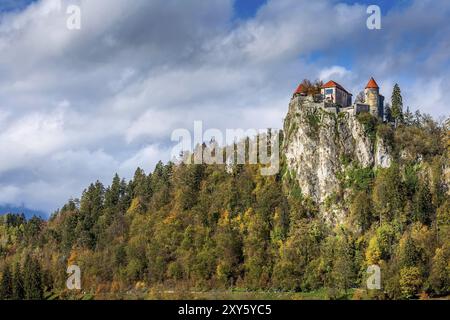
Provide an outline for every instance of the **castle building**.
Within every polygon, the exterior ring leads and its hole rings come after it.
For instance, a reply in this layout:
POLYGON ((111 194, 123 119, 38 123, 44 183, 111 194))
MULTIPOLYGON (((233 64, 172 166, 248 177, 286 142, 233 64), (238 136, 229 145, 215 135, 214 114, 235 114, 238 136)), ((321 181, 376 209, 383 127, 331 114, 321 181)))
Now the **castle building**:
POLYGON ((326 100, 345 108, 352 105, 352 95, 342 86, 336 82, 331 80, 322 86, 321 93, 326 100))
POLYGON ((375 116, 379 117, 380 119, 384 119, 384 96, 380 95, 379 91, 379 87, 373 77, 369 80, 364 92, 365 96, 365 102, 369 107, 370 113, 375 116))
POLYGON ((319 107, 331 112, 347 112, 356 115, 362 113, 371 113, 372 115, 378 117, 382 122, 384 119, 384 102, 385 98, 379 93, 380 89, 373 77, 369 81, 364 91, 364 101, 358 101, 352 102, 352 94, 347 91, 344 87, 335 81, 331 80, 324 84, 321 88, 321 94, 317 95, 310 95, 306 87, 302 84, 299 85, 293 95, 292 99, 298 99, 302 100, 309 99, 315 103, 317 108, 319 107))

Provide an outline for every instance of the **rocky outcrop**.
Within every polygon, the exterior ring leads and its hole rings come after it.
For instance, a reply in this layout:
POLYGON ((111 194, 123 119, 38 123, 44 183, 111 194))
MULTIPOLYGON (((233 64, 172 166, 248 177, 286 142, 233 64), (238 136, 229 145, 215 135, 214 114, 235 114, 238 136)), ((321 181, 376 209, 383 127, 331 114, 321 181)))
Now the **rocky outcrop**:
POLYGON ((363 167, 390 167, 391 159, 388 146, 380 138, 376 138, 374 134, 370 134, 365 127, 351 111, 337 112, 336 108, 327 105, 322 102, 315 102, 312 97, 306 97, 298 96, 291 101, 284 125, 285 138, 283 148, 286 159, 287 170, 289 170, 290 176, 294 176, 305 196, 309 197, 320 205, 323 210, 329 210, 323 214, 331 216, 327 218, 341 220, 345 215, 345 209, 336 204, 331 208, 325 209, 324 204, 328 198, 341 191, 342 184, 339 178, 348 166, 363 167))
POLYGON ((377 143, 375 149, 375 167, 379 167, 386 168, 391 166, 392 160, 390 152, 390 149, 381 138, 377 138, 377 143))

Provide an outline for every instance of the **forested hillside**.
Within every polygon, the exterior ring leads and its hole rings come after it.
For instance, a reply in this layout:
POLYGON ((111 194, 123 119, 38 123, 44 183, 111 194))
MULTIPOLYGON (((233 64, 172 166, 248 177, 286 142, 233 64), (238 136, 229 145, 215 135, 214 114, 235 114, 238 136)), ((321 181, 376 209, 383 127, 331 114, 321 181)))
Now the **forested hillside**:
POLYGON ((44 212, 30 209, 22 206, 23 207, 17 207, 9 205, 0 205, 0 215, 2 215, 10 213, 17 213, 24 214, 27 219, 31 218, 34 216, 36 216, 44 218, 46 215, 44 212))
POLYGON ((71 200, 46 221, 36 218, 26 221, 23 216, 9 215, 0 218, 0 297, 4 299, 75 298, 90 296, 100 298, 153 297, 157 290, 221 290, 225 289, 295 291, 301 292, 322 291, 330 298, 406 299, 445 296, 450 294, 450 207, 448 180, 450 131, 429 117, 408 115, 398 126, 359 119, 371 125, 370 133, 383 136, 394 149, 392 163, 389 168, 354 167, 342 173, 341 182, 350 192, 347 205, 349 209, 342 223, 332 224, 325 220, 314 201, 304 195, 295 180, 289 178, 285 163, 277 176, 261 177, 258 166, 236 165, 229 170, 224 165, 192 165, 159 163, 151 174, 138 169, 131 181, 127 182, 116 175, 108 187, 97 181, 89 186, 78 199, 71 200), (82 273, 82 292, 71 292, 66 289, 67 265, 79 265, 82 273), (378 264, 382 272, 382 290, 366 290, 367 266, 378 264))

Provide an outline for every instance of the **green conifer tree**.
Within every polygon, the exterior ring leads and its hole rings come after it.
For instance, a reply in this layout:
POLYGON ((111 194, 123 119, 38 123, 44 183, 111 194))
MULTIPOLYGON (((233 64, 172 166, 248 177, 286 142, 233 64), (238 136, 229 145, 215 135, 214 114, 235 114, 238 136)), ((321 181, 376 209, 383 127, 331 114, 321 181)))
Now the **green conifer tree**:
POLYGON ((385 118, 386 122, 391 123, 393 122, 392 111, 391 105, 388 103, 386 103, 385 108, 385 118))
POLYGON ((395 84, 393 91, 391 100, 392 106, 392 117, 396 125, 403 123, 403 99, 401 94, 401 90, 398 84, 395 84))
POLYGON ((16 263, 13 273, 12 280, 12 293, 13 291, 12 299, 15 300, 23 300, 25 297, 24 290, 23 277, 20 264, 16 263))
POLYGON ((0 284, 0 299, 5 300, 11 299, 12 297, 12 277, 11 270, 8 264, 6 264, 3 269, 0 284))
POLYGON ((41 300, 43 297, 43 289, 42 282, 41 269, 38 261, 32 257, 28 256, 27 257, 24 264, 24 288, 25 298, 28 300, 41 300))

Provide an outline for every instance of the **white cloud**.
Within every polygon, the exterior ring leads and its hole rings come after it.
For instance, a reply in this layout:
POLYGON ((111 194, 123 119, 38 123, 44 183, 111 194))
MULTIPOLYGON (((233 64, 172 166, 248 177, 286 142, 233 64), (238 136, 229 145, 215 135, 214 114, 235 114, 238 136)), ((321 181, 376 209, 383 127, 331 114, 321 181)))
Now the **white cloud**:
POLYGON ((168 148, 162 149, 158 146, 154 145, 150 145, 143 148, 119 165, 119 173, 125 176, 131 176, 135 171, 137 167, 144 168, 152 168, 162 159, 169 159, 170 154, 170 150, 168 148))
POLYGON ((445 88, 445 82, 443 78, 433 78, 425 82, 421 80, 416 81, 405 93, 406 97, 405 101, 414 101, 415 105, 405 105, 405 109, 408 106, 412 107, 414 110, 418 108, 423 112, 428 113, 436 113, 444 115, 449 112, 447 104, 448 103, 446 97, 444 93, 448 91, 449 87, 445 88))
POLYGON ((6 156, 0 158, 0 174, 5 171, 21 167, 26 164, 35 157, 43 156, 47 156, 64 144, 64 139, 63 116, 59 111, 54 114, 50 114, 34 113, 26 115, 6 126, 5 130, 0 133, 0 149, 6 156))
POLYGON ((343 79, 351 75, 351 71, 346 69, 345 67, 339 66, 333 66, 331 67, 322 69, 319 75, 319 79, 326 81, 332 79, 343 79))

